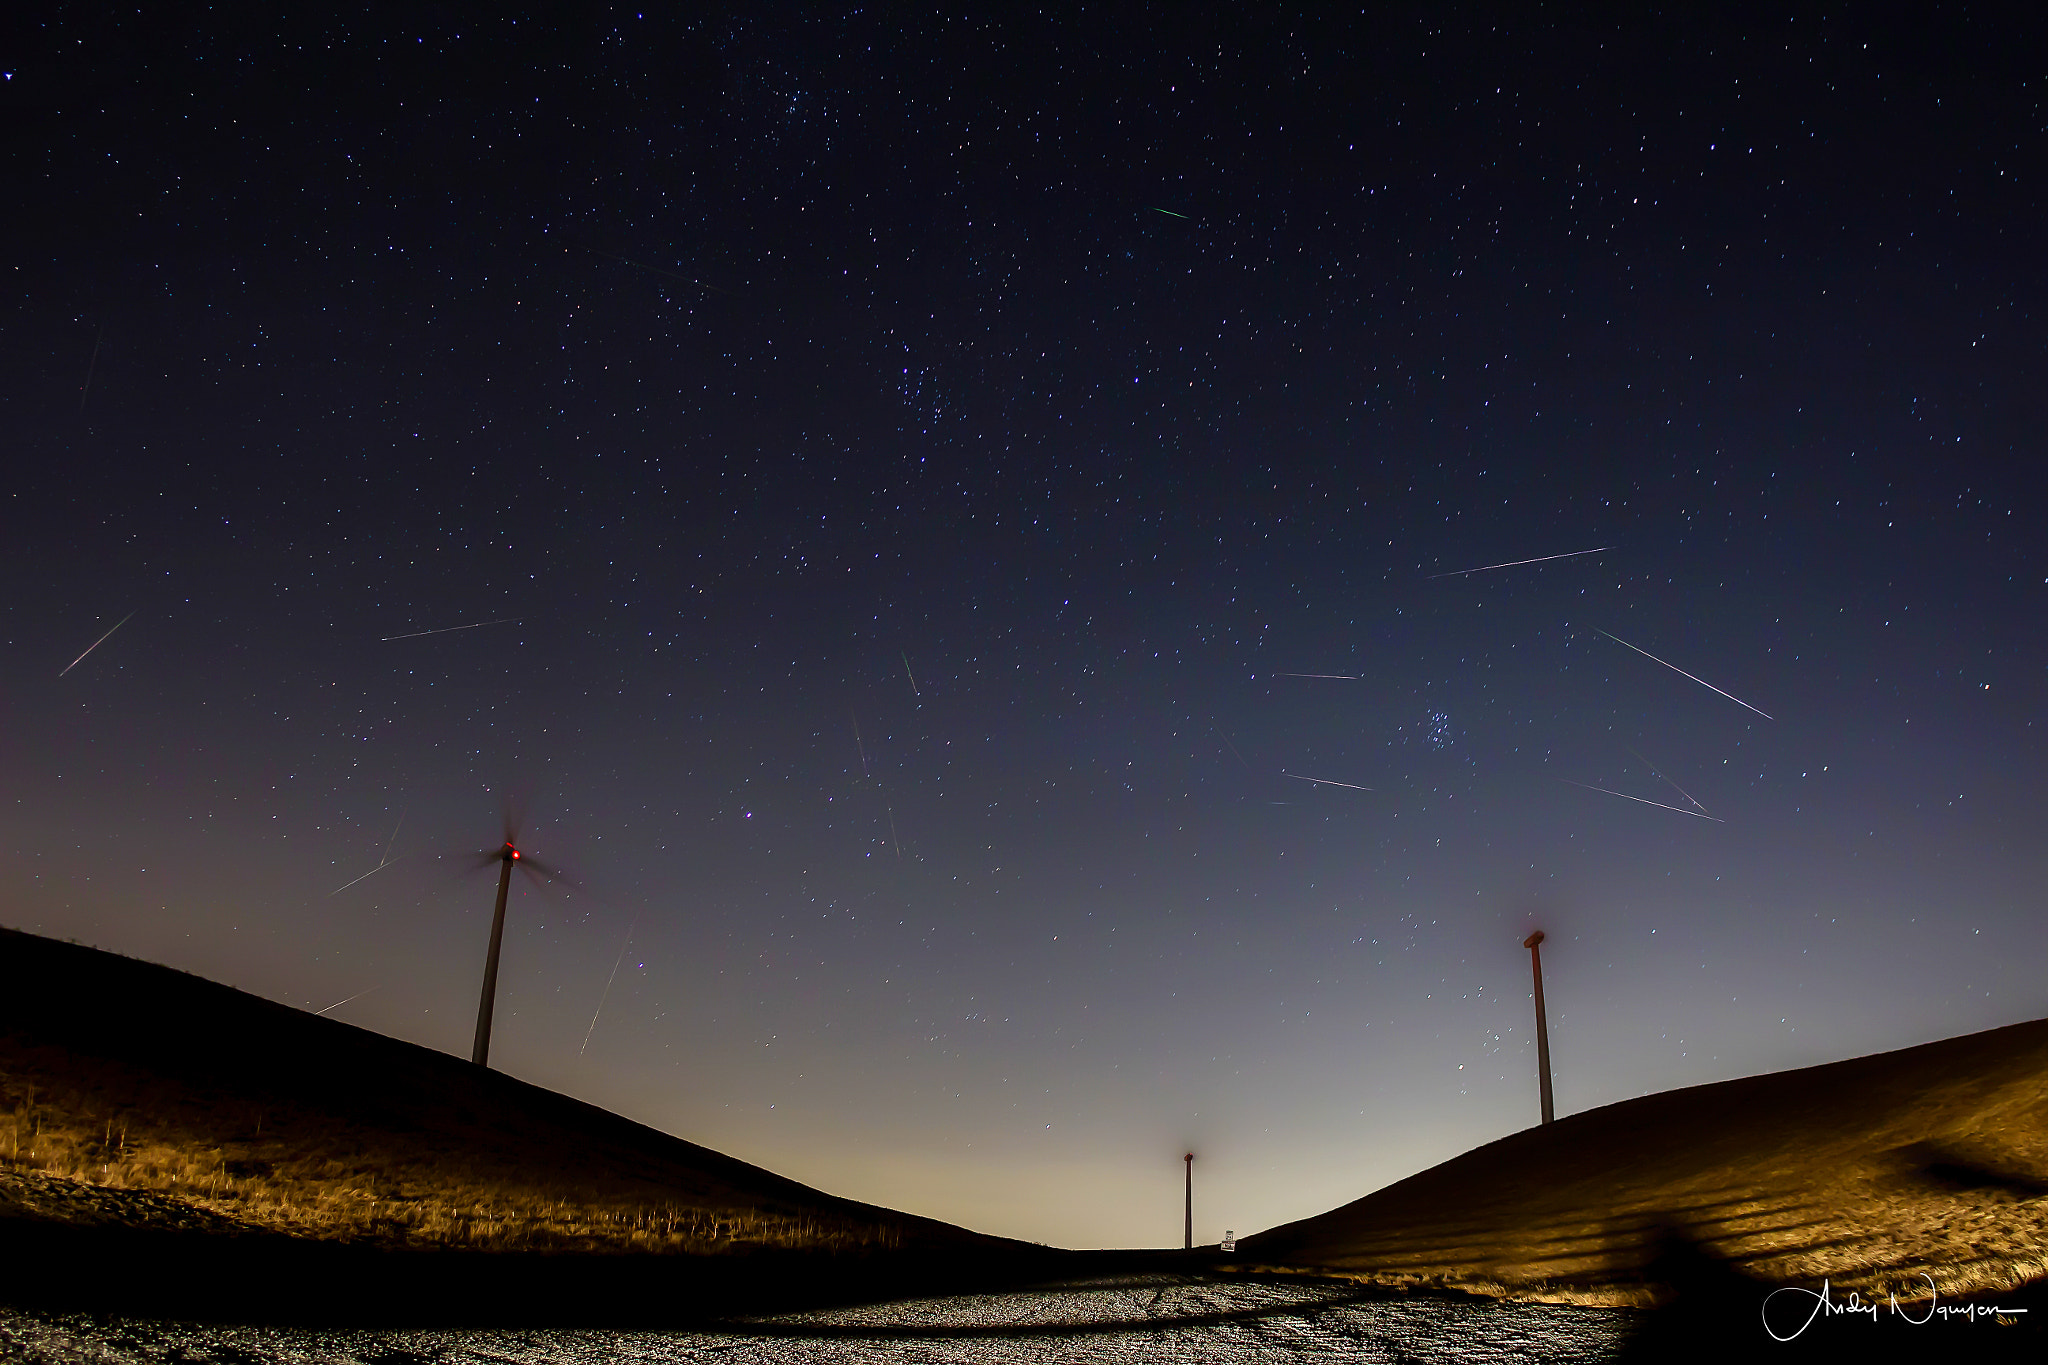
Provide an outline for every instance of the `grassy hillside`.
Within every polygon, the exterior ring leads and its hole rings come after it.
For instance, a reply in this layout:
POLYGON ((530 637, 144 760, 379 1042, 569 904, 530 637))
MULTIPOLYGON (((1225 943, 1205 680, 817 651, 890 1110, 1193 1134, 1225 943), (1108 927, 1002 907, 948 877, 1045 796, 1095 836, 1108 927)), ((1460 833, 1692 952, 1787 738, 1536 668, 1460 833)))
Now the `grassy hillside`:
POLYGON ((397 1250, 467 1249, 511 1253, 659 1253, 697 1257, 767 1249, 844 1254, 989 1250, 1010 1245, 943 1224, 841 1199, 496 1072, 158 966, 10 930, 0 936, 0 1214, 4 1221, 216 1234, 263 1232, 397 1250))
POLYGON ((1836 1289, 1926 1294, 1923 1271, 1949 1296, 2019 1284, 2048 1274, 2048 1021, 2037 1021, 1866 1058, 1653 1095, 1572 1116, 1492 1143, 1335 1210, 1243 1240, 1246 1260, 1335 1272, 1389 1284, 1451 1287, 1589 1302, 1647 1302, 1659 1297, 1654 1263, 1681 1242, 1740 1275, 1781 1283, 1832 1282, 1836 1289))

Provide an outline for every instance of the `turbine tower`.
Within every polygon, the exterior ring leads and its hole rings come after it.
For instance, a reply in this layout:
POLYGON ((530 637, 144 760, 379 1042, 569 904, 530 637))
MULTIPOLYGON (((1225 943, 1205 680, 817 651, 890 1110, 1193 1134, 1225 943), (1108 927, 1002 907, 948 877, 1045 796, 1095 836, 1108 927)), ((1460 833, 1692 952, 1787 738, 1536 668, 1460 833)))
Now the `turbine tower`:
POLYGON ((1193 1247, 1192 1234, 1192 1163, 1195 1155, 1190 1152, 1184 1156, 1186 1175, 1184 1218, 1184 1250, 1191 1251, 1193 1247))
POLYGON ((499 852, 490 856, 501 864, 473 1047, 473 1062, 480 1067, 487 1066, 507 900, 513 864, 521 859, 521 854, 508 839, 499 852))
POLYGON ((471 1059, 478 1067, 487 1066, 510 881, 515 865, 529 876, 541 882, 560 882, 573 887, 576 883, 562 876, 558 871, 524 855, 516 845, 518 819, 509 807, 506 813, 504 841, 497 850, 481 853, 475 866, 478 870, 496 863, 499 868, 495 905, 471 1059))
POLYGON ((1525 939, 1523 946, 1531 951, 1532 962, 1541 1108, 1541 1122, 1546 1125, 1554 1122, 1554 1111, 1547 1027, 1540 959, 1540 944, 1546 939, 1543 931, 1537 930, 1525 939))

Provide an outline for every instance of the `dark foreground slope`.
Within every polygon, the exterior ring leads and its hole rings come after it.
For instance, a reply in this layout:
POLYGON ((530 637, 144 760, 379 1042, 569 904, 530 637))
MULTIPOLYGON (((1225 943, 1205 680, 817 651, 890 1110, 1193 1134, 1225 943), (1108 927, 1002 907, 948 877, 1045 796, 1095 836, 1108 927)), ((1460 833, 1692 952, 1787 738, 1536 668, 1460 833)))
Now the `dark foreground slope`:
POLYGON ((1043 1255, 1036 1249, 830 1195, 503 1074, 161 967, 5 929, 0 933, 0 1295, 45 1306, 80 1304, 177 1313, 464 1318, 658 1318, 859 1293, 901 1282, 1004 1274, 1043 1255))
POLYGON ((1828 1278, 1835 1290, 1926 1295, 1930 1275, 1944 1296, 1993 1291, 2043 1277, 2048 1249, 2048 1021, 2036 1021, 1876 1056, 1658 1094, 1575 1115, 1492 1143, 1331 1212, 1256 1235, 1240 1244, 1246 1259, 1340 1273, 1391 1284, 1450 1287, 1587 1301, 1646 1302, 1663 1296, 1674 1265, 1751 1282, 1816 1285, 1828 1278))

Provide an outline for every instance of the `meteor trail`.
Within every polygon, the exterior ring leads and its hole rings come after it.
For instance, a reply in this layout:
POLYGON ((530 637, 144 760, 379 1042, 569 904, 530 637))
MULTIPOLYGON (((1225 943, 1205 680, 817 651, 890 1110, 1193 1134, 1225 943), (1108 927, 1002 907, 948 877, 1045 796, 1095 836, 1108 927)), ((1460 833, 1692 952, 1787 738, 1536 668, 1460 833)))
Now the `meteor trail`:
POLYGON ((731 296, 733 291, 722 289, 699 280, 656 267, 647 265, 613 253, 589 249, 591 254, 599 255, 627 265, 633 268, 691 284, 696 287, 731 296))
POLYGON ((1477 567, 1465 570, 1428 575, 1430 579, 1454 576, 1462 576, 1491 570, 1607 552, 1617 547, 1597 547, 1599 548, 1477 567))
POLYGON ((1318 785, 1331 785, 1374 793, 1375 789, 1354 784, 1326 779, 1320 779, 1288 773, 1283 770, 1282 775, 1298 780, 1308 781, 1318 785))
POLYGON ((922 697, 907 657, 907 652, 900 652, 906 669, 906 675, 909 679, 915 696, 922 697))
POLYGON ((1308 673, 1279 672, 1268 676, 1279 676, 1305 678, 1343 680, 1360 680, 1356 675, 1331 675, 1308 673))
POLYGON ((1770 715, 1713 685, 1645 651, 1602 630, 1595 628, 1600 634, 1674 671, 1767 719, 1774 719, 1770 715))
POLYGON ((387 847, 380 862, 388 861, 388 855, 391 847, 395 845, 395 839, 402 825, 406 810, 402 806, 400 815, 394 826, 393 834, 387 842, 387 847))
POLYGON ((404 819, 405 809, 402 808, 398 821, 377 866, 330 893, 330 897, 338 894, 378 871, 389 865, 388 853, 395 844, 395 840, 404 819))
POLYGON ((1190 220, 1188 215, 1178 213, 1153 206, 1149 206, 1153 211, 1184 220, 1190 220))
POLYGON ((857 715, 853 715, 852 721, 853 728, 856 738, 857 745, 863 765, 864 776, 869 775, 868 761, 866 756, 863 742, 858 728, 857 715))
POLYGON ((606 986, 580 1049, 579 1056, 583 1055, 594 1032, 594 1028, 616 976, 634 931, 637 926, 637 912, 631 922, 606 986))
POLYGON ((377 866, 340 887, 329 893, 331 897, 349 888, 386 867, 388 863, 380 862, 377 866))
POLYGON ((376 990, 378 986, 373 986, 335 1003, 319 1011, 314 1012, 316 1016, 323 1015, 355 1000, 376 990))
POLYGON ((1212 728, 1248 772, 1254 771, 1228 736, 1212 723, 1212 728))
POLYGON ((63 677, 88 655, 130 619, 135 613, 131 612, 99 638, 60 672, 59 677, 63 677))
POLYGON ((1656 802, 1569 779, 1557 779, 1590 790, 1620 797, 1655 807, 1719 823, 1726 823, 1726 821, 1700 812, 1656 802))
POLYGON ((502 618, 495 620, 454 627, 433 629, 390 637, 382 637, 379 642, 387 642, 441 633, 449 633, 507 623, 516 623, 522 618, 502 618))
POLYGON ((104 336, 104 325, 102 325, 96 334, 95 343, 90 359, 81 394, 80 413, 84 414, 89 393, 90 385, 96 365, 97 354, 104 336))
POLYGON ((1675 782, 1659 770, 1656 765, 1631 747, 1629 751, 1647 766, 1654 775, 1668 784, 1704 815, 1707 809, 1675 782))

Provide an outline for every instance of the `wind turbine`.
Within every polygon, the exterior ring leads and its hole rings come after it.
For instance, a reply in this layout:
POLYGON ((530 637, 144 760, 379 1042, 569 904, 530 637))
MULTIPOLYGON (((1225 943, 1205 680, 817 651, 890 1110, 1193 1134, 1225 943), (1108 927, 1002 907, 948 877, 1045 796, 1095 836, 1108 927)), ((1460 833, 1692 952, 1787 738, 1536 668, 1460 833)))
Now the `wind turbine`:
POLYGON ((1191 1251, 1193 1247, 1192 1238, 1192 1163, 1195 1158, 1193 1152, 1188 1152, 1184 1157, 1186 1172, 1186 1181, 1184 1215, 1184 1251, 1191 1251))
POLYGON ((1545 933, 1540 929, 1535 931, 1524 940, 1523 945, 1531 951, 1540 1091, 1541 1122, 1546 1125, 1554 1122, 1554 1112, 1546 1014, 1540 963, 1540 944, 1545 941, 1545 933))
POLYGON ((500 867, 494 912, 473 1048, 473 1062, 480 1067, 487 1066, 507 901, 514 865, 539 881, 567 881, 559 872, 524 855, 515 845, 516 833, 515 823, 508 810, 504 841, 499 849, 480 854, 479 869, 495 862, 500 867))

